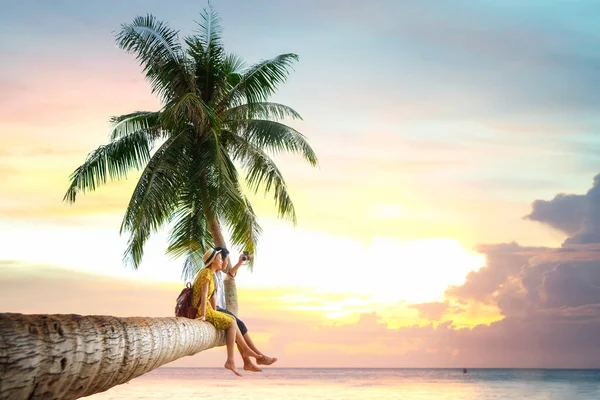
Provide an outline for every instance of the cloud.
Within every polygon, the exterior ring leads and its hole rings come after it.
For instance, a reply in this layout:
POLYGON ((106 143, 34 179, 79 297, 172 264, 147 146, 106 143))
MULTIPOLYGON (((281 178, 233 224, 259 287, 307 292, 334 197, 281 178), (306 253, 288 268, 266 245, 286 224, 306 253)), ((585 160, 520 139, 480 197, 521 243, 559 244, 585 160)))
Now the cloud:
POLYGON ((567 194, 559 194, 549 201, 541 200, 536 200, 532 205, 533 211, 524 217, 527 219, 537 221, 564 232, 571 236, 565 240, 565 244, 579 244, 600 243, 600 174, 594 177, 593 186, 585 195, 567 194))
POLYGON ((507 244, 484 245, 477 246, 477 251, 485 255, 487 259, 486 265, 477 271, 469 273, 464 284, 459 286, 451 286, 447 289, 446 294, 464 301, 473 300, 485 303, 489 303, 493 301, 494 294, 506 281, 510 277, 519 272, 522 266, 526 264, 533 255, 537 255, 544 250, 541 248, 528 248, 519 246, 517 243, 505 243, 507 244))
MULTIPOLYGON (((600 305, 600 257, 593 260, 583 261, 575 259, 555 261, 550 259, 540 263, 533 263, 523 268, 519 275, 522 283, 523 293, 526 294, 529 306, 537 310, 560 309, 591 305, 600 305)), ((579 251, 587 252, 585 248, 581 248, 579 251)))
POLYGON ((557 194, 552 201, 539 200, 535 200, 532 205, 533 211, 524 218, 534 221, 541 222, 570 235, 576 234, 580 229, 585 217, 585 213, 586 199, 584 195, 562 194, 557 194))
POLYGON ((554 310, 526 317, 511 317, 488 325, 480 325, 471 329, 457 329, 449 322, 437 325, 413 326, 390 329, 380 321, 375 313, 363 314, 358 323, 314 328, 291 326, 284 337, 278 336, 272 340, 272 350, 277 354, 285 354, 285 360, 298 366, 308 367, 315 366, 341 367, 351 365, 375 367, 513 367, 533 368, 537 367, 590 368, 599 366, 600 340, 595 333, 600 327, 600 307, 594 305, 554 310))
POLYGON ((448 302, 432 302, 428 303, 423 303, 411 305, 408 307, 413 308, 418 310, 421 316, 428 318, 431 321, 439 321, 447 310, 448 310, 449 306, 448 302))
POLYGON ((599 246, 593 245, 565 246, 559 249, 523 247, 514 243, 500 245, 482 246, 478 249, 487 255, 487 265, 478 271, 470 273, 463 285, 451 287, 446 291, 446 295, 461 302, 473 300, 498 306, 503 315, 510 317, 530 316, 543 311, 565 309, 584 306, 600 305, 600 255, 599 246))
POLYGON ((120 317, 135 316, 159 317, 172 315, 176 296, 180 285, 169 283, 161 284, 141 280, 116 278, 51 266, 6 260, 0 260, 1 277, 0 282, 0 302, 3 312, 44 313, 63 313, 112 315, 120 317))

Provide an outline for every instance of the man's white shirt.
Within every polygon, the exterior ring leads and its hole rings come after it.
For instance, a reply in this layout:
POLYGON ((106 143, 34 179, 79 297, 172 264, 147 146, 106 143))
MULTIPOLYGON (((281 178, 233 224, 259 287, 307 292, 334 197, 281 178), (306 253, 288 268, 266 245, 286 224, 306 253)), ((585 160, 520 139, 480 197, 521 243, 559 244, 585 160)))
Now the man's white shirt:
POLYGON ((224 282, 226 274, 221 271, 217 271, 213 273, 215 285, 216 306, 222 309, 226 309, 226 304, 224 286, 224 282))

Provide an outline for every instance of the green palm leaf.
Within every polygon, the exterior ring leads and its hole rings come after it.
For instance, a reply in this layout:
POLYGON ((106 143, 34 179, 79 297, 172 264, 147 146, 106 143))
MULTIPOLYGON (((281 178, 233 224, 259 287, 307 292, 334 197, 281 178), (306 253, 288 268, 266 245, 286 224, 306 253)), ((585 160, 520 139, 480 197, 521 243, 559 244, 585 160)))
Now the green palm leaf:
POLYGON ((162 128, 160 121, 160 112, 138 111, 133 113, 111 118, 110 122, 113 123, 113 128, 110 136, 110 140, 113 141, 120 138, 139 131, 145 131, 153 133, 155 137, 160 137, 162 128))
MULTIPOLYGON (((257 247, 258 240, 262 232, 262 229, 259 224, 256 216, 246 196, 242 195, 241 198, 232 198, 225 202, 222 217, 226 225, 231 236, 232 243, 237 247, 254 254, 257 247)), ((254 257, 249 264, 251 270, 256 260, 254 257)))
POLYGON ((281 120, 288 118, 298 120, 302 120, 300 114, 290 107, 281 104, 268 102, 260 102, 256 103, 247 103, 229 109, 223 112, 225 123, 230 122, 233 124, 239 123, 251 119, 270 119, 281 120))
POLYGON ((234 135, 231 138, 233 157, 241 163, 246 171, 245 180, 251 190, 257 193, 263 186, 266 193, 273 192, 274 197, 279 217, 288 219, 295 224, 296 220, 295 210, 291 199, 288 193, 286 184, 282 174, 273 160, 259 148, 249 143, 234 135))
POLYGON ((144 17, 139 16, 130 24, 123 24, 121 32, 117 36, 117 45, 128 52, 136 54, 136 57, 144 69, 147 78, 151 83, 152 91, 165 99, 182 92, 189 92, 194 88, 186 67, 187 63, 180 43, 178 39, 178 32, 171 29, 164 23, 156 20, 151 14, 144 17))
POLYGON ((252 119, 246 120, 239 120, 232 124, 238 131, 241 137, 259 148, 268 150, 274 153, 286 152, 300 154, 311 166, 315 166, 319 163, 316 155, 304 136, 294 129, 282 123, 276 121, 252 119))
POLYGON ((124 256, 124 261, 135 269, 140 265, 143 254, 143 246, 152 232, 156 232, 162 225, 168 222, 177 205, 177 195, 178 187, 182 184, 178 172, 187 159, 182 155, 182 151, 185 147, 187 136, 185 131, 168 139, 156 152, 144 170, 129 202, 121 227, 121 233, 130 231, 130 238, 124 256))
POLYGON ((244 73, 239 81, 231 89, 229 94, 220 104, 218 108, 239 105, 245 102, 250 103, 255 103, 267 101, 269 97, 275 93, 279 85, 284 83, 289 75, 289 70, 292 66, 294 62, 299 60, 298 55, 289 53, 280 55, 272 59, 263 61, 251 67, 244 73))
POLYGON ((182 278, 190 281, 202 266, 202 256, 205 250, 212 245, 212 239, 204 218, 203 210, 199 204, 194 204, 192 208, 182 208, 175 212, 174 217, 174 226, 170 234, 167 254, 175 258, 184 256, 186 259, 182 273, 182 278))
POLYGON ((63 199, 63 200, 74 204, 78 192, 94 191, 100 184, 105 184, 108 177, 112 180, 118 179, 126 177, 128 171, 132 169, 140 169, 150 158, 150 150, 151 142, 146 131, 140 130, 100 147, 88 155, 85 162, 74 171, 70 177, 71 183, 63 199))
POLYGON ((211 52, 216 50, 222 53, 221 34, 222 34, 221 21, 220 17, 212 7, 205 9, 200 13, 201 20, 197 22, 199 29, 195 31, 199 43, 201 44, 205 51, 208 59, 211 59, 211 52))

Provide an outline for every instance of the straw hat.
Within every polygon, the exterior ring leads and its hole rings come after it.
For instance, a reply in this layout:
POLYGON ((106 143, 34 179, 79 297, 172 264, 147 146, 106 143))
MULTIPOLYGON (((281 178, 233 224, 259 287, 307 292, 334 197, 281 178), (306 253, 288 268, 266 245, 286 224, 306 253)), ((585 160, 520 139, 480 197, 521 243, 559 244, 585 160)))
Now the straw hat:
POLYGON ((204 254, 202 258, 206 268, 207 267, 208 267, 214 260, 217 254, 221 253, 221 250, 212 249, 208 249, 204 254))

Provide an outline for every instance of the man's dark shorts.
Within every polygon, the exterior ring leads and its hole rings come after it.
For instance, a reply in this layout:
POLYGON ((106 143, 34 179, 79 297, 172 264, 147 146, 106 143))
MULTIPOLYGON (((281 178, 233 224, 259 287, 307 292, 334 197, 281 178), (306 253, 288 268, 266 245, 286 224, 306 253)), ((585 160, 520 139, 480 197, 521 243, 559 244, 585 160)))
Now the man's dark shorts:
POLYGON ((230 315, 234 317, 236 320, 238 328, 242 335, 245 335, 248 331, 247 327, 246 326, 243 321, 242 321, 236 316, 228 310, 217 307, 217 311, 225 313, 230 315))

